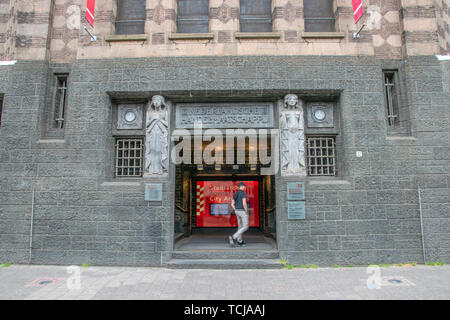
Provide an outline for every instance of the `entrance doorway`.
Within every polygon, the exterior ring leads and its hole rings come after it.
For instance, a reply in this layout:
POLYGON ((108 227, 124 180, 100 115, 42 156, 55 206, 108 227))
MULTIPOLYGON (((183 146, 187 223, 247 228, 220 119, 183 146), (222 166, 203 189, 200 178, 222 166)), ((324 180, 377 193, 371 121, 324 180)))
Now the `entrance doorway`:
POLYGON ((231 200, 238 187, 238 182, 244 182, 247 186, 247 192, 250 215, 249 220, 249 230, 243 235, 247 245, 246 250, 271 250, 276 249, 276 240, 275 180, 274 176, 263 176, 259 174, 259 166, 255 169, 248 165, 222 165, 219 170, 216 166, 208 166, 200 167, 196 165, 183 165, 176 166, 175 215, 175 250, 220 249, 230 249, 226 238, 237 230, 237 218, 231 211, 231 200))

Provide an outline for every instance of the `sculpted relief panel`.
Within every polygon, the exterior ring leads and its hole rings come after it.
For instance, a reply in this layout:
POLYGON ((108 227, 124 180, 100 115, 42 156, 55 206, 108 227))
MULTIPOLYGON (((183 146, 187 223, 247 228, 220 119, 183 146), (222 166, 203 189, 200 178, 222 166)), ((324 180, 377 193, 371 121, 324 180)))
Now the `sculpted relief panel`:
POLYGON ((169 161, 169 105, 162 96, 157 95, 152 97, 152 99, 148 106, 146 117, 145 147, 145 162, 144 177, 159 176, 165 175, 168 173, 169 161))
POLYGON ((284 176, 306 176, 305 141, 305 136, 304 132, 305 126, 302 102, 295 94, 289 94, 285 96, 284 102, 280 104, 280 147, 281 169, 281 174, 284 176))

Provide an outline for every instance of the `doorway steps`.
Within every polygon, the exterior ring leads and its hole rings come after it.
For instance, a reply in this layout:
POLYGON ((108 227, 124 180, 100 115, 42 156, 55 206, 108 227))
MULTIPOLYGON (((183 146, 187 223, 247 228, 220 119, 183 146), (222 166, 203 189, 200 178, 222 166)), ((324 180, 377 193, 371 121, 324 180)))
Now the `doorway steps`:
POLYGON ((239 248, 228 250, 203 250, 181 251, 174 251, 172 254, 172 259, 168 263, 166 267, 176 269, 279 269, 283 267, 279 260, 279 253, 275 250, 247 250, 239 248))
POLYGON ((167 264, 167 268, 190 269, 278 269, 284 267, 280 262, 279 254, 275 242, 272 238, 263 236, 261 233, 250 233, 244 237, 247 243, 247 247, 230 247, 228 243, 227 234, 230 231, 223 231, 210 234, 195 234, 177 241, 175 245, 175 249, 172 253, 172 258, 167 264))
POLYGON ((173 259, 167 263, 167 267, 171 269, 280 269, 284 266, 276 259, 232 259, 234 260, 226 259, 173 259))

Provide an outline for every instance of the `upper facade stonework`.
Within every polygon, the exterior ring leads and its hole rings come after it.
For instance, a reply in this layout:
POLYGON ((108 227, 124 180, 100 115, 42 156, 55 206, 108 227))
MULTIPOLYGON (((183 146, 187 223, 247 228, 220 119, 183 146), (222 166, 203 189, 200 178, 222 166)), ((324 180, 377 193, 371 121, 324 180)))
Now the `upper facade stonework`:
POLYGON ((327 12, 314 11, 314 3, 307 0, 264 0, 259 12, 252 12, 253 8, 245 0, 196 0, 191 2, 175 0, 97 0, 95 10, 95 29, 91 29, 85 18, 86 0, 0 0, 0 60, 43 60, 61 63, 84 59, 133 58, 160 56, 219 56, 242 55, 366 55, 384 59, 400 59, 408 56, 445 55, 450 54, 450 5, 448 0, 363 0, 364 16, 356 25, 353 19, 352 4, 351 0, 329 0, 327 12), (359 39, 355 40, 352 36, 361 26, 364 21, 367 25, 362 31, 359 39), (98 39, 93 43, 83 26, 88 27, 98 39), (314 20, 310 12, 315 12, 320 19, 314 20), (260 20, 249 24, 257 15, 260 20))

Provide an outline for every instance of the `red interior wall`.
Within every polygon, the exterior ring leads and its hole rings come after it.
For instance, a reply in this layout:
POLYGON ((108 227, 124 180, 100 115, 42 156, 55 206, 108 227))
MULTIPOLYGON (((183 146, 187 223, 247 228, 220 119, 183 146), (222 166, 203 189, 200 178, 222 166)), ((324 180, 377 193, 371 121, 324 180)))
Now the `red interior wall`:
POLYGON ((227 215, 214 215, 214 212, 211 212, 211 204, 228 204, 228 210, 231 209, 231 202, 234 194, 238 189, 238 182, 244 182, 246 185, 247 201, 250 205, 249 227, 259 227, 259 181, 197 181, 196 186, 197 215, 196 224, 197 227, 237 227, 237 217, 228 213, 227 215))

